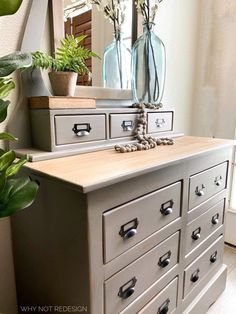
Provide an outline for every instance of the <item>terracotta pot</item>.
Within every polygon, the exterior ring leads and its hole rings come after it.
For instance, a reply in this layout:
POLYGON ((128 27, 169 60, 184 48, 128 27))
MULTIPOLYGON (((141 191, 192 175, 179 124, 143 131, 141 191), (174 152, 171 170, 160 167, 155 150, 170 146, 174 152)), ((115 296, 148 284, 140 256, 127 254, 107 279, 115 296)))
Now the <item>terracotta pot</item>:
POLYGON ((52 86, 53 92, 55 96, 74 96, 75 90, 78 74, 74 72, 68 72, 54 71, 49 73, 49 78, 52 86))

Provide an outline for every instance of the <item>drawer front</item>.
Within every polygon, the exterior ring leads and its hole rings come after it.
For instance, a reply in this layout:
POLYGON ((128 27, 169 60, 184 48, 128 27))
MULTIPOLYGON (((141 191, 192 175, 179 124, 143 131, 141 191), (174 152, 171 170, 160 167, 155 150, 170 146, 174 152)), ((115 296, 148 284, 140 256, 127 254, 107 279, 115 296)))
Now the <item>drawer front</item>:
POLYGON ((144 255, 112 277, 105 282, 105 313, 108 314, 118 313, 121 311, 133 301, 155 282, 169 270, 178 263, 179 237, 179 232, 177 232, 144 255))
POLYGON ((94 141, 99 140, 103 140, 106 138, 105 115, 67 115, 65 116, 55 116, 55 129, 56 145, 70 144, 84 142, 94 141))
POLYGON ((176 309, 177 303, 177 291, 178 279, 176 278, 159 293, 144 307, 136 314, 154 314, 152 313, 158 314, 171 313, 176 309))
POLYGON ((195 248, 201 243, 212 233, 219 227, 222 225, 223 221, 225 202, 225 200, 222 200, 199 217, 187 225, 187 229, 186 250, 186 254, 187 254, 195 248))
POLYGON ((137 123, 137 120, 139 116, 138 114, 111 114, 110 117, 110 138, 116 138, 123 137, 132 136, 134 131, 135 131, 137 123))
POLYGON ((148 120, 147 129, 147 133, 155 133, 167 131, 171 131, 173 128, 173 112, 161 112, 159 113, 149 113, 147 114, 148 120))
POLYGON ((185 269, 184 276, 184 297, 194 288, 209 271, 218 265, 222 264, 224 245, 223 236, 221 236, 203 253, 191 264, 185 269))
POLYGON ((221 164, 209 169, 205 171, 190 177, 189 203, 189 210, 200 204, 215 194, 219 192, 224 189, 225 189, 226 185, 227 171, 227 162, 221 164))
POLYGON ((123 253, 136 244, 163 227, 175 219, 180 216, 180 206, 181 182, 176 183, 171 185, 131 202, 103 214, 104 240, 104 262, 106 263, 123 253))

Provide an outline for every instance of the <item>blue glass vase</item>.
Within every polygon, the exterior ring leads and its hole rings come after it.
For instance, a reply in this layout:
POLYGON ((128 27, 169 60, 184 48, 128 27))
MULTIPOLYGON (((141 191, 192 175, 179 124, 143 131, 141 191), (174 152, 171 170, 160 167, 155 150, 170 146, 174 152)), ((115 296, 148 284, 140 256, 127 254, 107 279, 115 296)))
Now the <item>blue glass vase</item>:
POLYGON ((105 48, 103 59, 103 86, 106 87, 118 89, 131 89, 131 52, 126 46, 123 41, 122 34, 119 32, 115 32, 113 42, 105 48))
POLYGON ((143 35, 138 38, 133 47, 132 52, 132 85, 133 95, 135 102, 140 103, 146 103, 159 104, 162 98, 164 89, 166 68, 166 58, 165 47, 162 41, 157 37, 153 31, 154 23, 145 23, 144 28, 143 35))

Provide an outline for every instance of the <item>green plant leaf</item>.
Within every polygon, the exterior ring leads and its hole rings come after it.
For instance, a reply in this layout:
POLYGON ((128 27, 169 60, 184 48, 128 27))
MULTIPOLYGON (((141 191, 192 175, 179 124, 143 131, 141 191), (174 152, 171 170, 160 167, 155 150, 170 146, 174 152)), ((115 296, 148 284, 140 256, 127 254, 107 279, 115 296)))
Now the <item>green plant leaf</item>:
POLYGON ((1 133, 0 134, 0 140, 16 141, 19 139, 16 138, 12 135, 8 133, 3 132, 1 133))
POLYGON ((0 175, 0 195, 3 190, 5 186, 6 180, 5 172, 1 172, 0 175))
POLYGON ((1 172, 6 170, 13 162, 14 161, 16 156, 15 157, 15 152, 13 151, 9 151, 5 153, 0 157, 0 170, 1 172))
POLYGON ((3 217, 9 216, 20 210, 24 209, 32 204, 36 196, 38 188, 38 184, 36 182, 32 181, 27 177, 22 178, 7 180, 4 189, 0 197, 0 218, 3 217))
POLYGON ((2 99, 0 99, 0 123, 4 121, 6 119, 7 115, 7 110, 10 103, 10 101, 6 101, 2 99))
POLYGON ((55 59, 47 54, 38 51, 32 52, 33 64, 34 67, 39 67, 43 69, 50 69, 54 71, 75 72, 81 74, 89 74, 89 70, 85 64, 85 60, 91 57, 99 58, 98 55, 83 47, 79 45, 88 35, 83 35, 75 38, 73 35, 67 35, 66 38, 61 40, 61 46, 57 49, 55 55, 55 59))
POLYGON ((15 70, 30 67, 32 64, 32 58, 30 53, 15 52, 15 53, 10 54, 1 58, 0 59, 0 77, 4 77, 9 75, 15 71, 15 70))
POLYGON ((21 167, 27 162, 27 158, 26 156, 22 156, 17 162, 9 166, 6 170, 6 177, 12 176, 17 174, 21 167))
POLYGON ((1 98, 6 98, 9 94, 11 90, 15 88, 15 83, 11 80, 13 79, 5 78, 0 78, 0 98, 3 99, 1 98))
POLYGON ((22 2, 22 0, 0 0, 0 16, 6 15, 10 15, 16 13, 20 6, 22 2))
POLYGON ((0 156, 2 156, 6 151, 0 148, 0 156))

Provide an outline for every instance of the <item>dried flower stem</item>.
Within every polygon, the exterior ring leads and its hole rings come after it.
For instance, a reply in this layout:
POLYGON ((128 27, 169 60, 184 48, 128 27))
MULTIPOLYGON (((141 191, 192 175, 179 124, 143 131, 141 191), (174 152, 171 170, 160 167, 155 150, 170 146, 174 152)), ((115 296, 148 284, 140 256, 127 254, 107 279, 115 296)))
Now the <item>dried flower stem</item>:
POLYGON ((150 23, 154 22, 159 5, 163 0, 155 0, 154 4, 152 5, 150 4, 150 0, 136 0, 136 2, 135 2, 138 12, 139 12, 143 15, 144 23, 150 23))

